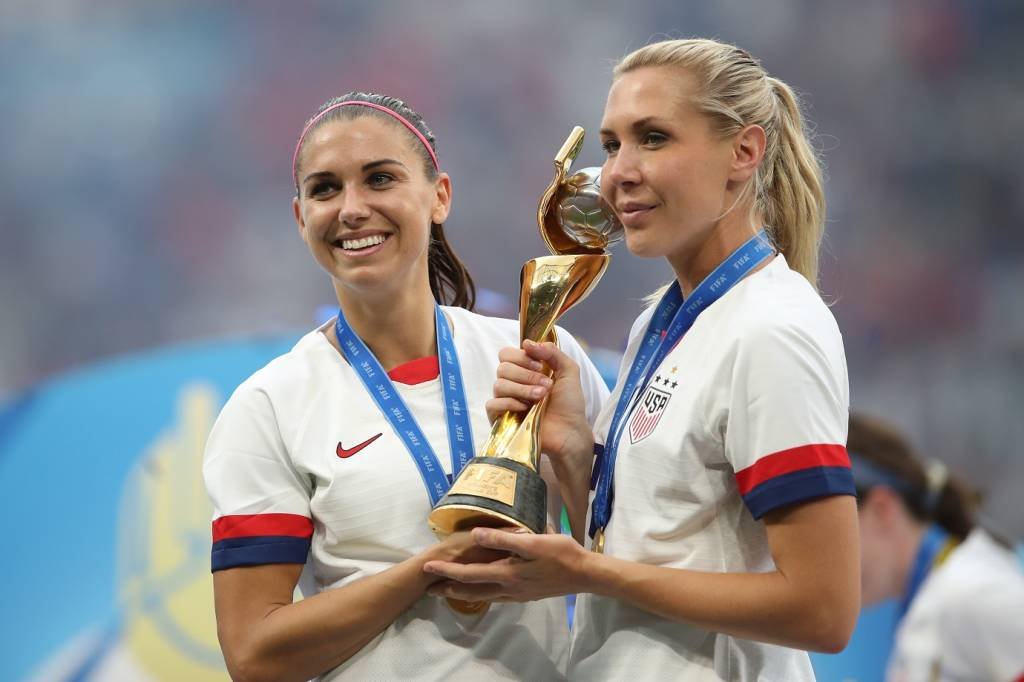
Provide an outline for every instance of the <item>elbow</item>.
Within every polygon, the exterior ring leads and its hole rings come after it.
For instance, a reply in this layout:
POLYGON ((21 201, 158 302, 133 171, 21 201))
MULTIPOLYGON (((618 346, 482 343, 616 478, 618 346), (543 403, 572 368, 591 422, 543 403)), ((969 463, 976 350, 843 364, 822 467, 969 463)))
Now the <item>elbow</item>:
POLYGON ((290 678, 284 672, 277 669, 265 661, 261 661, 256 659, 230 658, 226 656, 225 658, 229 675, 233 682, 279 682, 290 678))
POLYGON ((225 646, 222 642, 222 649, 227 669, 232 682, 280 682, 284 680, 291 679, 286 672, 279 669, 274 660, 260 654, 255 647, 237 646, 225 646))
POLYGON ((829 654, 837 654, 843 651, 849 642, 850 634, 838 631, 826 632, 819 635, 810 650, 820 653, 829 654))
POLYGON ((829 654, 839 653, 845 649, 850 640, 856 623, 858 612, 857 608, 850 608, 845 604, 839 604, 831 603, 819 608, 815 618, 808 619, 814 624, 813 631, 809 633, 808 649, 817 652, 829 654))
POLYGON ((225 661, 228 671, 230 677, 233 682, 263 682, 269 679, 267 668, 258 661, 254 657, 242 655, 238 653, 231 655, 225 650, 225 661))

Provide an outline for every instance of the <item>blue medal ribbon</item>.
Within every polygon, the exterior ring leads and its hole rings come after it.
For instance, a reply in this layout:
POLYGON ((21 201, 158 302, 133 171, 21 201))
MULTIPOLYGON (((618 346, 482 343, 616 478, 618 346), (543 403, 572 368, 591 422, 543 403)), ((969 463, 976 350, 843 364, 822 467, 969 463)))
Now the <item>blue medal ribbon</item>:
POLYGON ((906 592, 900 602, 897 617, 897 622, 901 621, 909 609, 912 602, 930 571, 944 559, 950 548, 951 538, 949 534, 936 524, 930 524, 921 540, 909 578, 906 592))
POLYGON ((420 473, 432 505, 436 505, 449 489, 453 479, 475 454, 462 374, 450 329, 440 307, 435 304, 435 322, 442 391, 451 450, 452 476, 446 476, 436 455, 413 415, 376 357, 352 329, 340 308, 335 325, 336 334, 343 354, 397 435, 405 445, 420 473))
POLYGON ((627 421, 625 417, 632 412, 660 364, 692 325, 702 311, 709 307, 744 277, 775 253, 762 229, 715 268, 693 291, 684 301, 678 280, 673 283, 657 306, 623 385, 609 429, 605 446, 595 448, 596 495, 593 503, 589 533, 592 539, 598 531, 602 532, 609 522, 614 495, 613 476, 618 447, 627 421))

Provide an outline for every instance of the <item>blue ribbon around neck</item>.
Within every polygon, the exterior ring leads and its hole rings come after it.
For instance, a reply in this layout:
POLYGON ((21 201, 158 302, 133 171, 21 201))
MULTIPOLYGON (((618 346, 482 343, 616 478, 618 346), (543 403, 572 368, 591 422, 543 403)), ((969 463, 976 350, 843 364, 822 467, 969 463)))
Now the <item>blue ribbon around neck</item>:
POLYGON ((926 578, 936 564, 950 540, 950 535, 936 524, 930 524, 922 538, 908 581, 907 589, 899 605, 897 617, 897 622, 901 621, 909 609, 912 602, 926 578))
POLYGON ((589 535, 593 538, 598 530, 603 531, 610 519, 614 495, 613 476, 618 447, 627 421, 625 417, 632 412, 661 363, 702 312, 720 298, 739 281, 774 254, 763 228, 716 267, 684 301, 678 280, 672 284, 657 306, 624 382, 609 429, 605 447, 597 449, 598 456, 595 462, 596 494, 593 502, 589 535))
POLYGON ((404 443, 422 478, 432 505, 436 505, 449 489, 453 479, 475 454, 463 379, 455 346, 447 321, 440 307, 435 304, 435 323, 442 393, 451 450, 452 474, 446 477, 438 458, 413 415, 376 357, 352 329, 339 308, 335 329, 342 352, 396 434, 404 443))

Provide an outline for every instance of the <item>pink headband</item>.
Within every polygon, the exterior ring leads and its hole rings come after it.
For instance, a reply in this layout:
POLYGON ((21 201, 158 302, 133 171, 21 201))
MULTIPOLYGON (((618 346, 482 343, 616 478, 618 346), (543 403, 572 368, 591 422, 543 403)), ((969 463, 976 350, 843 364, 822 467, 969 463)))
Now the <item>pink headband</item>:
POLYGON ((368 107, 386 113, 398 121, 414 134, 424 146, 433 162, 435 170, 439 169, 437 157, 426 137, 414 126, 400 114, 386 107, 373 103, 355 100, 351 100, 334 104, 328 107, 314 117, 304 128, 298 140, 293 156, 292 168, 294 182, 298 185, 296 162, 300 149, 305 137, 311 128, 322 118, 330 112, 341 107, 354 105, 368 107))

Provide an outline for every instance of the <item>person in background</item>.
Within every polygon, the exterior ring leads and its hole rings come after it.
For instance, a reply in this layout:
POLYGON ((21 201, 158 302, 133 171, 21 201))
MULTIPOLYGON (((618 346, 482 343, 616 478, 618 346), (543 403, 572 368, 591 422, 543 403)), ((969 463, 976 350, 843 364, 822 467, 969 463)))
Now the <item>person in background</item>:
POLYGON ((495 529, 474 529, 479 545, 515 554, 490 564, 431 561, 424 568, 449 580, 430 589, 450 597, 525 600, 579 592, 568 675, 579 680, 814 680, 806 649, 834 652, 846 646, 859 611, 859 553, 854 485, 846 452, 848 383, 843 342, 836 322, 817 291, 817 256, 825 218, 820 168, 792 91, 741 48, 715 41, 694 39, 653 43, 630 54, 616 67, 599 134, 607 156, 601 173, 601 191, 624 225, 626 245, 633 255, 666 262, 676 279, 634 323, 616 387, 593 429, 587 421, 579 368, 570 356, 547 344, 504 349, 490 414, 525 409, 542 394, 550 397, 540 438, 562 485, 576 538, 514 534, 495 529), (552 387, 530 365, 540 360, 555 370, 552 387), (592 479, 596 485, 589 523, 585 522, 592 479))
MULTIPOLYGON (((490 431, 484 405, 491 393, 500 347, 518 343, 519 323, 473 314, 474 284, 446 240, 442 226, 451 206, 451 180, 439 167, 433 136, 420 116, 398 99, 373 93, 352 93, 326 102, 304 128, 293 156, 294 214, 298 230, 319 266, 330 276, 339 307, 337 318, 303 336, 291 351, 255 373, 234 392, 211 429, 202 472, 214 507, 212 563, 218 635, 229 671, 239 680, 378 679, 457 680, 504 679, 556 680, 564 677, 568 639, 564 600, 551 599, 531 604, 494 604, 483 613, 463 614, 426 590, 437 578, 421 570, 430 559, 487 561, 504 554, 477 548, 464 531, 438 542, 427 526, 427 514, 490 431), (300 580, 305 599, 292 603, 300 580)), ((594 416, 608 389, 571 335, 559 329, 560 345, 582 367, 588 415, 594 416)), ((561 504, 554 474, 541 466, 549 481, 551 523, 557 526, 561 504)))
POLYGON ((848 442, 857 493, 861 533, 863 605, 870 606, 885 600, 898 600, 898 624, 886 678, 891 682, 958 680, 1005 682, 1024 680, 1024 572, 1009 540, 975 522, 979 497, 938 460, 922 460, 896 428, 867 415, 851 413, 848 442))

